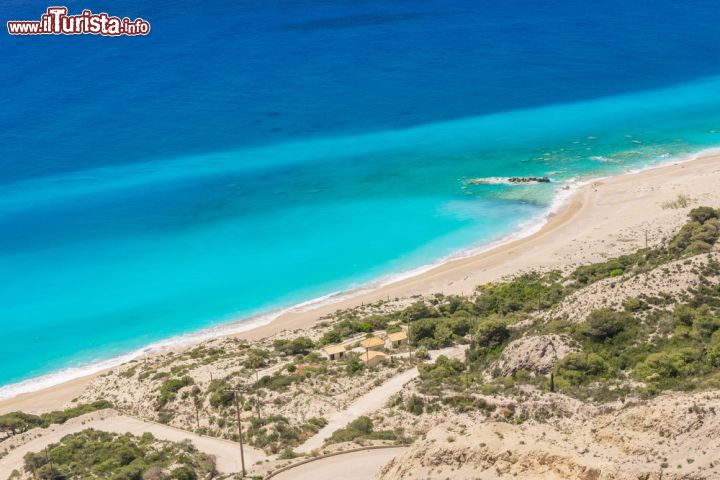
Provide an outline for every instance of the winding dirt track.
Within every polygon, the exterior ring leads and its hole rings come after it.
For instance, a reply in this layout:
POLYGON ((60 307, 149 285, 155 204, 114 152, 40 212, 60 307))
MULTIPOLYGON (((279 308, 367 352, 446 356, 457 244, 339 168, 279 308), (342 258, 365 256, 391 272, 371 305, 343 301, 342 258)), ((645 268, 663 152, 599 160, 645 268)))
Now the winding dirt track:
POLYGON ((371 480, 381 467, 404 451, 404 447, 370 450, 349 453, 325 458, 296 467, 281 473, 274 477, 273 480, 334 480, 338 479, 347 480, 371 480))
MULTIPOLYGON (((353 401, 346 409, 328 416, 328 424, 316 434, 308 439, 295 450, 306 453, 322 446, 323 442, 337 430, 344 427, 349 423, 359 417, 370 413, 383 407, 392 395, 402 390, 405 384, 419 375, 418 369, 415 367, 397 375, 386 382, 353 401)), ((457 346, 431 352, 431 358, 434 360, 441 355, 453 358, 462 357, 467 346, 457 346)))

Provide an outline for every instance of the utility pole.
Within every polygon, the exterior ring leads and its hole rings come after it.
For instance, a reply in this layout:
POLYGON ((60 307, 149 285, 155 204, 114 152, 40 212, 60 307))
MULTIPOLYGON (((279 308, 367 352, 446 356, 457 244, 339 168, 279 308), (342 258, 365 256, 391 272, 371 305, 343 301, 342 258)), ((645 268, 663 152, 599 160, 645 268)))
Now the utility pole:
POLYGON ((255 401, 256 410, 257 414, 257 417, 260 422, 262 422, 262 418, 260 408, 260 403, 259 399, 256 394, 254 399, 255 401))
POLYGON ((200 429, 199 416, 199 411, 202 404, 200 398, 196 396, 193 399, 193 403, 195 408, 196 424, 198 430, 200 429))
POLYGON ((408 320, 406 323, 406 333, 408 348, 409 355, 408 357, 411 363, 412 363, 413 358, 412 357, 412 348, 410 334, 410 323, 408 320))
POLYGON ((243 439, 242 426, 240 416, 240 412, 238 398, 239 389, 227 389, 226 391, 233 393, 236 410, 238 429, 239 442, 240 448, 241 461, 242 471, 242 478, 245 478, 246 474, 244 455, 243 439))

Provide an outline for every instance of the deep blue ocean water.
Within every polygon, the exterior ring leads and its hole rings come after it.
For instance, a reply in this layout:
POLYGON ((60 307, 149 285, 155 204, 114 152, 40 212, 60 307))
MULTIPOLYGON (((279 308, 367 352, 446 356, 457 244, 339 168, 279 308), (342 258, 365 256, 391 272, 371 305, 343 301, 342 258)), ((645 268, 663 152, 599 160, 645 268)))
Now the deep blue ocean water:
MULTIPOLYGON (((0 386, 114 357, 160 340, 283 307, 431 263, 461 250, 497 240, 547 213, 557 187, 573 179, 626 171, 720 144, 720 44, 717 40, 720 10, 713 1, 568 2, 564 1, 228 1, 185 2, 132 0, 124 2, 66 2, 72 14, 84 8, 151 21, 149 37, 113 38, 85 36, 0 37, 0 386), (550 186, 466 185, 469 178, 546 174, 556 181, 550 186)), ((4 3, 2 20, 37 19, 49 4, 16 0, 4 3)))

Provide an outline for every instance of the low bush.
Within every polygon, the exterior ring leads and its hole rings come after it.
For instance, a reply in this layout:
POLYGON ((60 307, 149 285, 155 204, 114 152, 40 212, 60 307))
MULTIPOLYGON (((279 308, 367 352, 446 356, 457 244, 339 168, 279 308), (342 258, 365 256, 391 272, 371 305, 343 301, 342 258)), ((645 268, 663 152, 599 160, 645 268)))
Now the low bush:
POLYGON ((327 424, 326 419, 319 417, 313 417, 306 422, 300 425, 292 425, 286 417, 279 415, 274 415, 260 418, 255 417, 251 419, 251 424, 246 433, 250 444, 273 454, 280 452, 301 444, 306 439, 316 433, 327 424))
POLYGON ((344 428, 334 432, 327 443, 337 443, 355 441, 362 439, 369 440, 398 440, 400 439, 396 433, 392 431, 374 431, 372 420, 366 416, 361 416, 349 424, 344 428))
POLYGON ((183 388, 194 384, 193 378, 189 376, 185 376, 181 378, 169 378, 162 384, 159 390, 160 394, 156 402, 156 409, 159 410, 163 408, 166 404, 175 399, 177 392, 183 388))
POLYGON ((32 474, 34 478, 45 479, 83 478, 108 479, 174 478, 181 480, 192 480, 215 474, 215 462, 208 456, 197 451, 190 442, 174 443, 156 440, 153 436, 147 433, 139 437, 129 434, 121 435, 88 429, 81 432, 65 436, 58 443, 52 444, 42 452, 26 454, 24 458, 25 469, 32 474))

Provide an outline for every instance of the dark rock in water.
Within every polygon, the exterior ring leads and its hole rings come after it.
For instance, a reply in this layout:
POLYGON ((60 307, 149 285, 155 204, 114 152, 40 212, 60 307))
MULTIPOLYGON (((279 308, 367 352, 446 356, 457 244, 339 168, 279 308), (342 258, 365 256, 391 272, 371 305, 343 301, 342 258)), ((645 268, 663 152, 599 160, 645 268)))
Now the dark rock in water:
POLYGON ((508 182, 513 183, 550 183, 551 181, 549 177, 512 177, 508 179, 508 182))
POLYGON ((515 184, 536 183, 550 183, 552 180, 548 177, 509 177, 511 178, 503 177, 489 177, 485 178, 476 178, 468 179, 467 183, 471 185, 481 185, 485 184, 490 185, 515 184))

